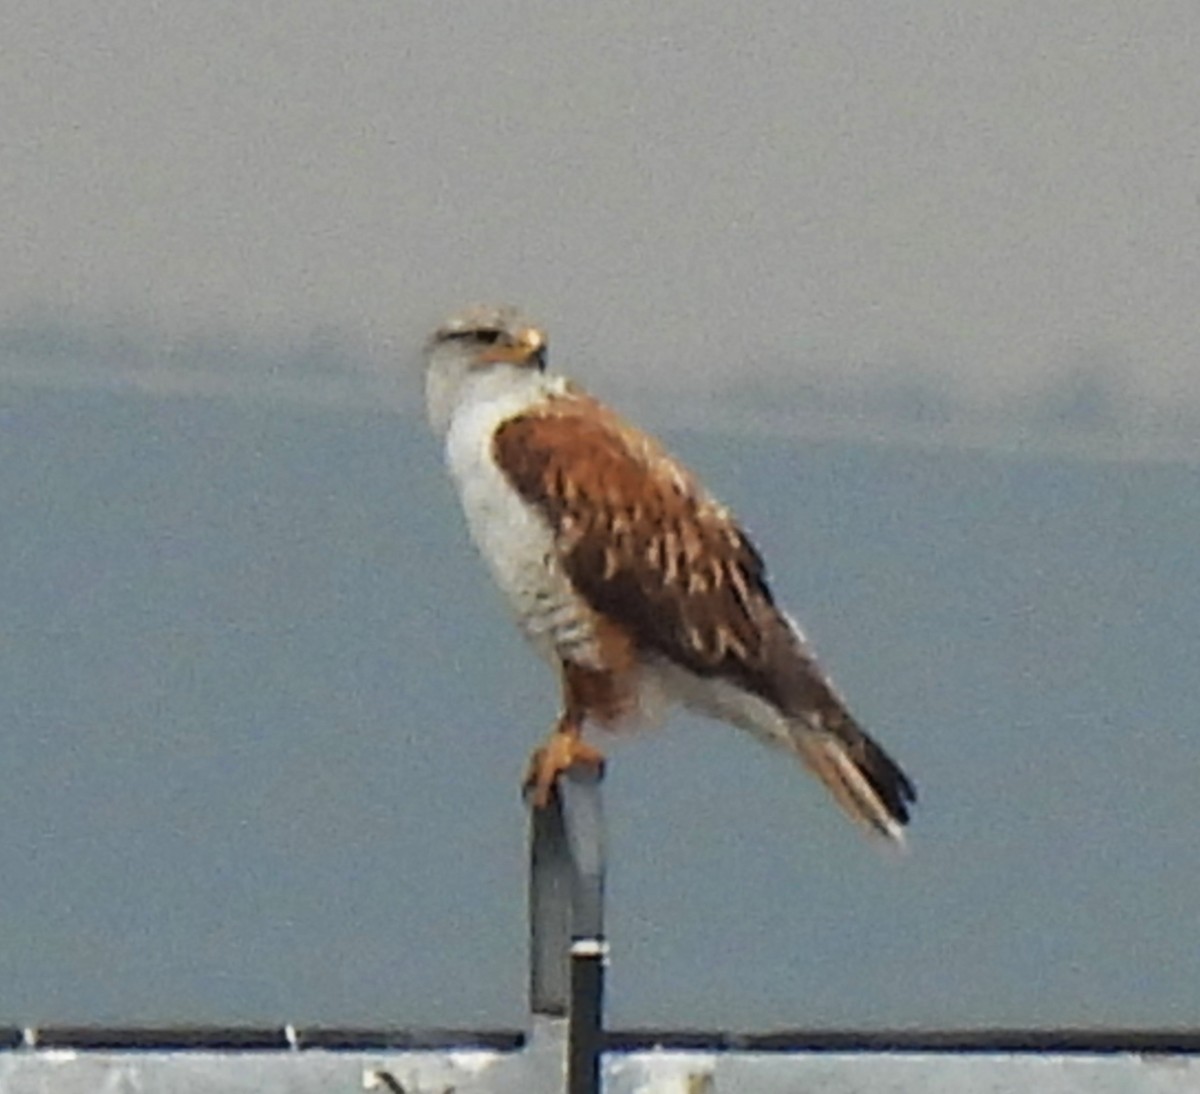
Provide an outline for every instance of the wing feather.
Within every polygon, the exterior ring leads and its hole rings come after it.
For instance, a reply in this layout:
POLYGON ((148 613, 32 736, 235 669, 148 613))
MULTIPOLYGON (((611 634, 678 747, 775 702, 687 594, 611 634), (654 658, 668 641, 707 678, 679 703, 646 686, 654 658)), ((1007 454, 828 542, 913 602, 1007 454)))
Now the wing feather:
POLYGON ((760 555, 731 516, 655 440, 628 425, 594 399, 574 392, 505 421, 494 435, 494 457, 516 490, 542 513, 554 530, 565 572, 591 607, 627 628, 639 646, 665 656, 700 675, 730 677, 758 692, 770 691, 772 635, 780 623, 760 555))

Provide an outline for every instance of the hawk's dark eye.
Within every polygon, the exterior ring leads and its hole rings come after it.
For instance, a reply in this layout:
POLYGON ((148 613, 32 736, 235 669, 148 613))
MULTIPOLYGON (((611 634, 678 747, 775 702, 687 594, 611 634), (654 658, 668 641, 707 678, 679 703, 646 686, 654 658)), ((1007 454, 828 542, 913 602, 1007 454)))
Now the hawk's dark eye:
POLYGON ((458 330, 447 332, 441 336, 444 341, 475 341, 485 345, 492 345, 500 341, 503 336, 503 330, 488 328, 474 329, 458 330))

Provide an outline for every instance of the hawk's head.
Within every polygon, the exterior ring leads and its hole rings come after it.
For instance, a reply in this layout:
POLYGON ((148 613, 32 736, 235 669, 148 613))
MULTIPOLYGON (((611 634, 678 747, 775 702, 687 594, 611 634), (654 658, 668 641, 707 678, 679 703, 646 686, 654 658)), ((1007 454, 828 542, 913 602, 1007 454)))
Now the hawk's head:
POLYGON ((431 357, 453 356, 465 359, 470 368, 479 369, 500 363, 543 370, 545 366, 546 336, 542 330, 525 319, 514 307, 485 305, 472 307, 452 316, 437 329, 429 340, 428 349, 431 357))
POLYGON ((430 421, 439 432, 444 429, 465 386, 485 373, 539 373, 545 370, 547 340, 543 331, 510 306, 481 305, 469 308, 450 317, 431 335, 426 344, 426 393, 430 421))

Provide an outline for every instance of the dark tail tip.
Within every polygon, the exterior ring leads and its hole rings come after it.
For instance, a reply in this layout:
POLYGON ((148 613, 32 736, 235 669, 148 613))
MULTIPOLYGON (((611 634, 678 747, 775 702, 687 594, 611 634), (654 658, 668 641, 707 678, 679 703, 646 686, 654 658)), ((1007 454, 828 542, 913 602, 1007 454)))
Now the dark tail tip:
POLYGON ((860 770, 896 822, 902 826, 910 821, 910 807, 917 802, 917 791, 914 784, 891 756, 866 733, 858 729, 859 739, 850 745, 850 752, 860 770))

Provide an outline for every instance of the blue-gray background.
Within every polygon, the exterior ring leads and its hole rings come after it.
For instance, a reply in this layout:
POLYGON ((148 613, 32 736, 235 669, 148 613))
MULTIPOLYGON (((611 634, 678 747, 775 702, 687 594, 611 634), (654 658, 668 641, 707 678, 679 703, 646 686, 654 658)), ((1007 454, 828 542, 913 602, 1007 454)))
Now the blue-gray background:
POLYGON ((1160 0, 1123 12, 1090 4, 832 5, 598 4, 584 12, 549 3, 204 5, 190 11, 46 0, 9 7, 5 36, 0 302, 0 1020, 520 1023, 524 988, 524 829, 515 785, 526 753, 553 715, 554 681, 513 637, 470 547, 415 405, 417 346, 440 313, 475 297, 516 299, 550 324, 556 360, 669 439, 739 513, 768 556, 777 590, 804 623, 860 714, 915 775, 923 793, 909 858, 896 862, 873 851, 799 771, 730 730, 691 721, 616 746, 609 774, 613 1023, 710 1026, 1193 1023, 1200 1005, 1198 802, 1200 582, 1200 298, 1194 7, 1160 0))

